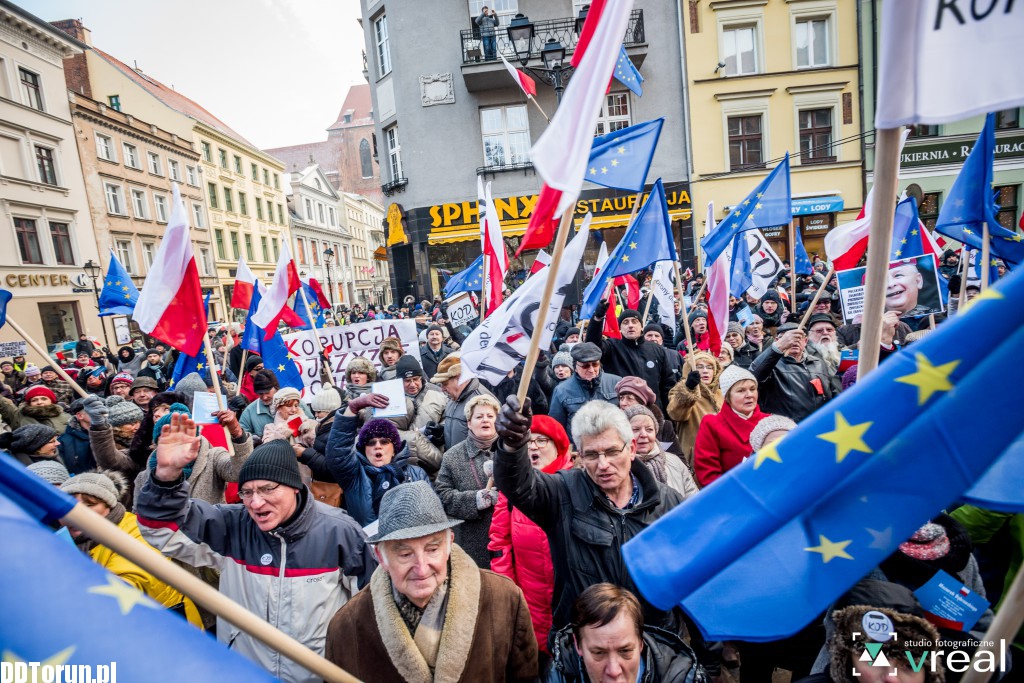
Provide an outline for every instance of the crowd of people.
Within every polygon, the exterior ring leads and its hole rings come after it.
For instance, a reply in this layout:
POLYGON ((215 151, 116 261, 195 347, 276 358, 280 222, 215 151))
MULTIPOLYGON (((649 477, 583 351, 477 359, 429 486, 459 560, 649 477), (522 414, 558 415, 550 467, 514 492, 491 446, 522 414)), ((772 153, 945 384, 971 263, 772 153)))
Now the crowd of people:
MULTIPOLYGON (((922 522, 919 531, 805 631, 778 643, 707 642, 682 609, 660 610, 639 593, 621 555, 624 544, 853 385, 857 366, 845 367, 843 351, 859 347, 860 324, 843 324, 836 287, 817 266, 814 275, 799 278, 795 290, 781 277, 759 300, 730 298, 730 322, 720 347, 709 335, 705 298, 676 303, 677 329, 659 323, 655 306, 649 314, 604 300, 584 326, 567 307, 529 382, 528 400, 519 403, 520 366, 498 384, 464 378, 458 350, 466 331, 449 325, 441 301, 342 311, 332 325, 409 316, 417 321, 418 354, 397 338, 383 339, 377 353, 348 361, 342 383, 326 383, 312 398, 280 382, 256 353, 244 359, 235 328, 210 334, 225 406, 212 426, 195 424, 196 394, 215 391, 212 380, 195 372, 173 381, 175 352, 160 344, 109 351, 82 337, 73 360, 53 359, 40 368, 20 356, 0 363, 0 447, 36 473, 312 649, 365 681, 702 681, 719 680, 770 681, 777 668, 792 672, 792 681, 874 680, 860 657, 865 645, 853 635, 867 610, 939 640, 912 593, 942 569, 996 604, 1024 553, 1022 518, 965 506, 922 522), (372 383, 400 379, 405 395, 397 417, 376 417, 390 402, 372 383), (82 391, 80 396, 53 368, 60 361, 82 391), (604 335, 608 316, 615 316, 621 337, 604 335), (1013 548, 1010 564, 1003 555, 1009 537, 1013 548)), ((318 681, 313 674, 74 529, 72 540, 97 562, 284 681, 318 681)), ((933 322, 888 312, 884 315, 881 356, 900 353, 931 330, 933 322)), ((956 680, 946 674, 900 669, 900 681, 956 680)), ((978 639, 993 616, 991 609, 967 635, 978 639)), ((960 288, 954 270, 949 287, 953 313, 960 288)), ((702 290, 697 281, 685 289, 692 296, 702 290)))

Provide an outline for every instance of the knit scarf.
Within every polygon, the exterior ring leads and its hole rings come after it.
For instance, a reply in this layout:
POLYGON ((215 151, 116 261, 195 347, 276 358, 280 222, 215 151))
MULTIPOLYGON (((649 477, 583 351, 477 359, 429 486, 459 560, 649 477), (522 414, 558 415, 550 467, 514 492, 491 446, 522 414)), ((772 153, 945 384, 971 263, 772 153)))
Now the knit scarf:
POLYGON ((372 503, 374 514, 378 512, 381 500, 384 494, 393 487, 404 482, 404 467, 396 464, 397 454, 390 464, 379 467, 371 466, 363 453, 359 453, 358 457, 363 470, 371 481, 372 503))
POLYGON ((433 674, 435 669, 442 631, 444 626, 447 607, 449 579, 446 579, 433 594, 425 607, 421 609, 411 602, 392 585, 392 592, 398 610, 410 632, 416 645, 433 674))
POLYGON ((154 371, 155 375, 154 379, 158 384, 162 384, 165 380, 165 376, 163 372, 163 367, 160 365, 152 365, 147 362, 143 367, 145 369, 149 369, 154 371))
POLYGON ((667 467, 665 455, 656 444, 649 453, 645 454, 636 453, 641 461, 645 464, 655 477, 659 483, 667 484, 667 467))
POLYGON ((488 438, 478 438, 471 430, 467 432, 467 439, 474 452, 482 451, 489 452, 497 438, 497 433, 488 438))
MULTIPOLYGON (((124 505, 118 501, 114 507, 110 509, 105 518, 114 525, 118 525, 122 520, 126 511, 124 505)), ((85 553, 89 553, 92 549, 98 545, 94 540, 85 534, 81 534, 75 540, 76 546, 85 553)))

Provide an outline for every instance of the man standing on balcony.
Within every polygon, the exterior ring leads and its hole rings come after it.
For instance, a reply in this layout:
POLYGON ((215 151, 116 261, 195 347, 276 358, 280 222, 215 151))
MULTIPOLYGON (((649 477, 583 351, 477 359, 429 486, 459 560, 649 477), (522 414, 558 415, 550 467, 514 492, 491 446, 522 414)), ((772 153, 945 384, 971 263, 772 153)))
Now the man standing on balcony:
POLYGON ((488 61, 496 59, 496 29, 500 23, 494 9, 484 6, 480 15, 475 21, 480 30, 481 39, 483 44, 484 58, 488 61))

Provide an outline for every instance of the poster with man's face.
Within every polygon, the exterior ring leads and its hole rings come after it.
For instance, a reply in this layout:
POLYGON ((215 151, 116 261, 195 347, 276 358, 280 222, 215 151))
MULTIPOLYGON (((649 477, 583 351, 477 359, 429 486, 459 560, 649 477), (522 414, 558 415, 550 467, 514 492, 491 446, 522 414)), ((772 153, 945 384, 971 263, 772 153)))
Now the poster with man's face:
MULTIPOLYGON (((885 306, 885 311, 895 311, 903 318, 916 318, 943 311, 936 257, 930 254, 890 262, 888 267, 885 306)), ((866 267, 837 272, 837 276, 843 313, 845 322, 857 324, 861 322, 864 304, 866 267)))

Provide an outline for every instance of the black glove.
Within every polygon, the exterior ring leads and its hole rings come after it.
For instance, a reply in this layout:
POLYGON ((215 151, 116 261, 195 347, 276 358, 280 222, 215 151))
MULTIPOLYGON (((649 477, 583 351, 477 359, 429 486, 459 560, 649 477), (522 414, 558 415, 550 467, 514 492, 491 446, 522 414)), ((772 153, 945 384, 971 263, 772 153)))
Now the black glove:
POLYGON ((512 393, 507 398, 498 417, 496 428, 500 441, 504 448, 509 451, 518 451, 525 447, 529 438, 532 419, 531 401, 528 397, 520 411, 518 396, 512 393))
POLYGON ((444 447, 444 426, 435 422, 429 422, 423 429, 423 433, 431 442, 435 446, 439 448, 444 447))
POLYGON ((692 391, 695 390, 700 382, 700 376, 699 372, 695 371, 691 371, 688 375, 686 381, 686 388, 692 391))
POLYGON ((607 312, 609 307, 609 301, 605 300, 600 300, 595 309, 594 318, 603 318, 607 312))

